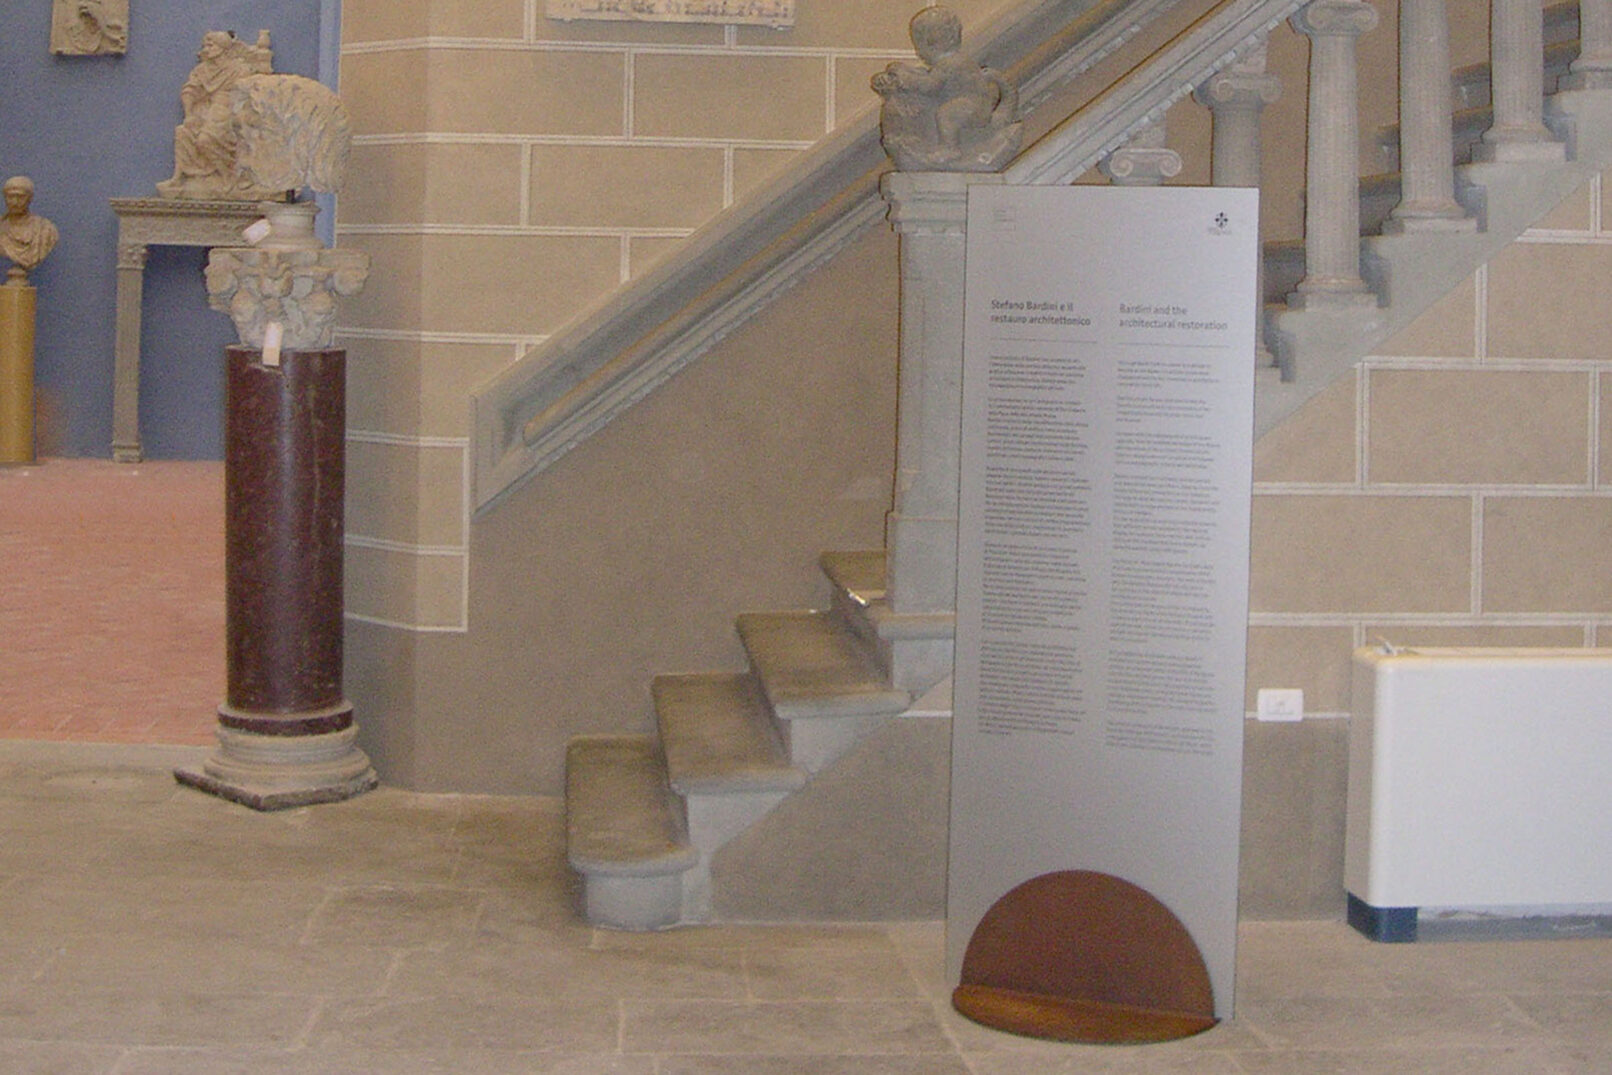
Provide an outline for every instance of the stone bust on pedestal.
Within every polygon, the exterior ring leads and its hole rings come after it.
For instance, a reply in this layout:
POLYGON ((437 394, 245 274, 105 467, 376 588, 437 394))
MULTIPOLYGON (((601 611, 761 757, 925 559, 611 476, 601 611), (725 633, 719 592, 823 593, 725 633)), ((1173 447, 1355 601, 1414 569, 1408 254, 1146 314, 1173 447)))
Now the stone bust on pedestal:
POLYGON ((5 181, 3 187, 5 214, 0 220, 0 254, 13 263, 7 275, 6 285, 26 286, 28 274, 54 249, 59 237, 58 230, 50 220, 31 212, 30 208, 34 190, 33 181, 26 176, 15 176, 5 181))

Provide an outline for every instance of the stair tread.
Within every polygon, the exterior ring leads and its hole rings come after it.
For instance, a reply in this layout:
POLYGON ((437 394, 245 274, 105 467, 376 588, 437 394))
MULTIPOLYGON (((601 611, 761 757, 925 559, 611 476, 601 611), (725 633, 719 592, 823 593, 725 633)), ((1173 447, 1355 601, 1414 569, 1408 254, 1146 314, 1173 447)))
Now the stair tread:
POLYGON ((826 552, 820 556, 820 568, 833 584, 844 591, 860 604, 865 605, 884 599, 886 590, 886 554, 884 549, 858 550, 826 552))
POLYGON ((789 763, 769 724, 765 696, 755 678, 739 672, 656 676, 652 688, 670 784, 679 793, 703 792, 790 791, 805 785, 806 773, 789 763))
POLYGON ((645 876, 681 872, 698 864, 698 852, 684 839, 682 822, 670 805, 663 766, 652 738, 644 735, 602 735, 577 737, 568 744, 566 798, 568 859, 579 872, 645 876))
POLYGON ((756 673, 776 715, 782 719, 893 714, 907 708, 912 698, 907 692, 891 687, 874 657, 859 643, 852 630, 830 611, 750 613, 739 616, 738 628, 756 673))

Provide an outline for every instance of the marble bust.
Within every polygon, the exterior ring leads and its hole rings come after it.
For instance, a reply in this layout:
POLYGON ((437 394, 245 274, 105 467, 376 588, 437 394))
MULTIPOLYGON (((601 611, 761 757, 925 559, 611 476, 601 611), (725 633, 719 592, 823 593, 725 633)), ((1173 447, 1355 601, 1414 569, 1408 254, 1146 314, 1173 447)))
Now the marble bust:
POLYGON ((962 22, 954 12, 941 6, 922 9, 910 22, 910 35, 920 63, 894 62, 872 79, 872 87, 884 99, 880 117, 882 145, 900 170, 998 172, 1018 150, 1023 128, 1017 119, 1017 92, 998 71, 982 67, 962 50, 962 22))
POLYGON ((116 55, 125 54, 128 48, 128 0, 55 0, 52 23, 51 51, 56 54, 78 56, 116 55))
POLYGON ((230 113, 230 92, 241 79, 272 72, 272 51, 267 30, 261 32, 254 46, 228 32, 215 31, 205 33, 196 63, 180 92, 184 120, 174 131, 174 172, 170 179, 157 183, 157 193, 166 198, 258 200, 283 195, 283 191, 254 185, 236 169, 236 136, 230 113))
POLYGON ((26 286, 28 272, 35 268, 54 248, 58 240, 58 230, 52 222, 30 211, 34 188, 32 180, 24 176, 15 176, 5 181, 3 188, 5 215, 0 220, 0 254, 13 263, 5 283, 10 286, 26 286))
POLYGON ((231 315, 243 344, 262 350, 275 335, 286 349, 329 348, 333 343, 338 298, 359 293, 367 279, 370 259, 361 251, 324 248, 312 229, 316 205, 294 198, 304 187, 329 193, 338 190, 344 179, 350 151, 351 126, 341 101, 331 90, 316 81, 295 75, 265 74, 243 77, 228 91, 227 110, 237 153, 235 166, 244 183, 284 193, 286 200, 262 202, 267 228, 251 247, 222 247, 211 250, 205 276, 211 308, 231 315))

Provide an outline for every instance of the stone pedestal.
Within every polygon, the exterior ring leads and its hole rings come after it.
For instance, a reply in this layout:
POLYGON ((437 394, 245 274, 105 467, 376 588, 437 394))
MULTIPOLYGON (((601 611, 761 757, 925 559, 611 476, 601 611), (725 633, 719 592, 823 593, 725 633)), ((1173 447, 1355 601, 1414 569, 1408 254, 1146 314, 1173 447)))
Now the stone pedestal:
POLYGON ((36 288, 24 285, 0 285, 0 465, 29 464, 35 462, 34 340, 35 336, 36 288))
POLYGON ((219 709, 219 747, 201 769, 176 772, 181 782, 257 809, 267 810, 345 799, 374 787, 378 778, 356 743, 352 706, 342 695, 342 562, 344 490, 345 352, 337 349, 284 352, 270 365, 261 351, 235 346, 227 350, 226 427, 226 595, 227 697, 219 709))

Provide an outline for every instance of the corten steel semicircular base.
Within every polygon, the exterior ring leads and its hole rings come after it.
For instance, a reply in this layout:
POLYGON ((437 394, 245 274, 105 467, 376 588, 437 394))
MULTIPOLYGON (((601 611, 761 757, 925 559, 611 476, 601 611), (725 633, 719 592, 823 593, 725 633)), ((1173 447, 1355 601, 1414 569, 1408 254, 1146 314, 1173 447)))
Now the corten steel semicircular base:
POLYGON ((1216 1026, 1210 975, 1198 947, 1178 917, 1146 890, 1112 875, 1091 871, 1061 871, 1032 878, 1007 893, 988 910, 971 937, 952 1004, 963 1015, 986 1026, 1026 1036, 1092 1044, 1136 1044, 1177 1040, 1216 1026))

